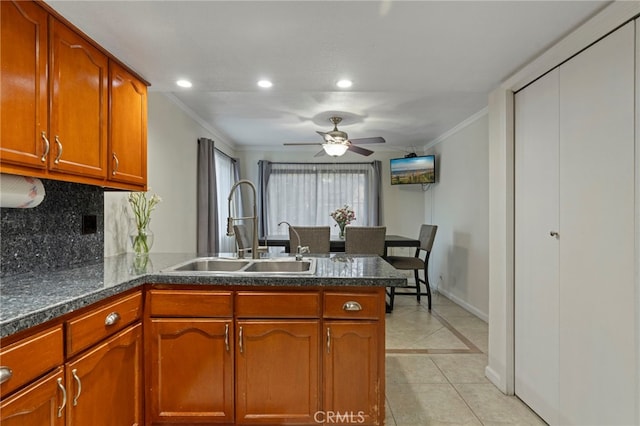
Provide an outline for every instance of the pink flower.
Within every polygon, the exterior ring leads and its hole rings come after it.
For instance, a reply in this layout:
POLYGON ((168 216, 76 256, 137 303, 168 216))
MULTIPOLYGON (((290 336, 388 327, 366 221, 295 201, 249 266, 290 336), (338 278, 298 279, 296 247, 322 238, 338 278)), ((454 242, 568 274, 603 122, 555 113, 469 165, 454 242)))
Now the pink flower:
POLYGON ((342 227, 351 223, 351 222, 356 220, 355 213, 349 206, 345 204, 344 207, 337 209, 330 214, 333 219, 342 227))

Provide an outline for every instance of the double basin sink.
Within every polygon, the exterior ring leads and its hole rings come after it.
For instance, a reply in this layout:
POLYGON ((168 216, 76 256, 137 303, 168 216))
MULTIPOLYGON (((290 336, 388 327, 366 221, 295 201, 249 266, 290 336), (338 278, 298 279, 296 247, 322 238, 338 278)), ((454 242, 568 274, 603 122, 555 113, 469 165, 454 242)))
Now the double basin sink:
POLYGON ((204 273, 213 274, 236 275, 282 275, 280 274, 293 275, 302 274, 307 275, 314 274, 316 269, 316 258, 305 258, 302 260, 294 260, 290 258, 241 259, 235 258, 209 257, 200 257, 179 264, 163 270, 164 273, 172 273, 199 274, 204 273))

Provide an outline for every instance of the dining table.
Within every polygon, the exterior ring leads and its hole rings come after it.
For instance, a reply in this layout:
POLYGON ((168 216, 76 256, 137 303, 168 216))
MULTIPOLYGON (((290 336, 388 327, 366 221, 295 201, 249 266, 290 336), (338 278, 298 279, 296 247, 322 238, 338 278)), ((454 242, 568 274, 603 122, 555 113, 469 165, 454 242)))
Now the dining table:
MULTIPOLYGON (((388 248, 393 247, 419 247, 421 242, 417 239, 393 234, 387 234, 385 237, 385 255, 386 257, 388 248)), ((259 244, 262 246, 277 247, 284 247, 284 251, 289 252, 289 235, 278 234, 276 235, 269 235, 265 238, 263 237, 259 238, 259 244)), ((345 252, 345 239, 341 238, 337 235, 330 235, 330 252, 345 252)))

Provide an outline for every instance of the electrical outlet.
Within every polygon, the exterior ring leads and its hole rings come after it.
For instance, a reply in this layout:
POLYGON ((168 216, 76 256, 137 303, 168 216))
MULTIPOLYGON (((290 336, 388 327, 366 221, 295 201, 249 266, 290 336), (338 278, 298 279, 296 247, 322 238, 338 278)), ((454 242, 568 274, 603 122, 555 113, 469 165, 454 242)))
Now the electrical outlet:
POLYGON ((86 234, 95 234, 97 231, 97 216, 95 215, 83 215, 82 218, 82 228, 81 232, 83 235, 86 234))

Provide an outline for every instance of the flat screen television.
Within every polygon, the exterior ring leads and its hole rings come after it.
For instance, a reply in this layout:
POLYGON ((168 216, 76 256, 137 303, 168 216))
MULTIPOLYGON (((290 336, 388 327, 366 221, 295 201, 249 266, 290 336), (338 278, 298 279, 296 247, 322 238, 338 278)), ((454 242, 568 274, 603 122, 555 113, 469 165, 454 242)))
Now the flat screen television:
POLYGON ((418 156, 390 159, 391 185, 414 184, 426 184, 435 183, 436 179, 435 158, 434 154, 425 156, 418 156))

